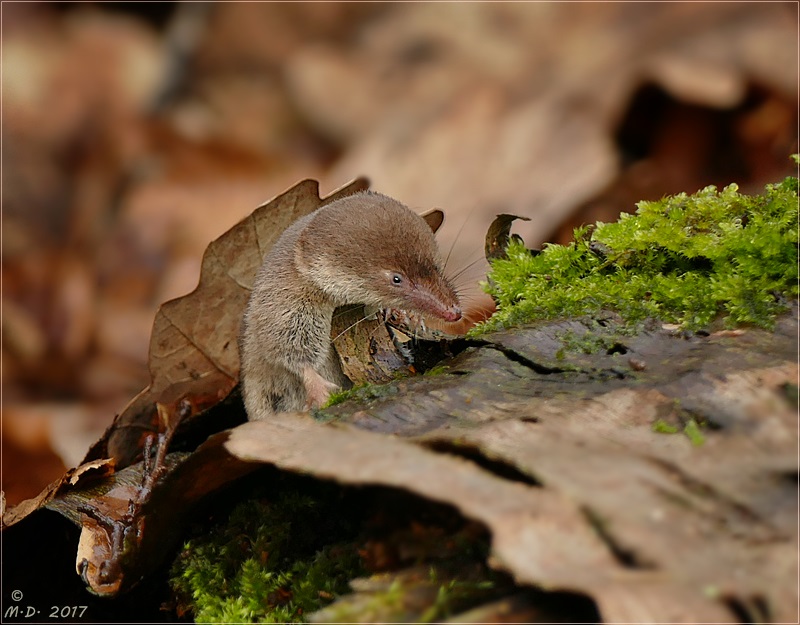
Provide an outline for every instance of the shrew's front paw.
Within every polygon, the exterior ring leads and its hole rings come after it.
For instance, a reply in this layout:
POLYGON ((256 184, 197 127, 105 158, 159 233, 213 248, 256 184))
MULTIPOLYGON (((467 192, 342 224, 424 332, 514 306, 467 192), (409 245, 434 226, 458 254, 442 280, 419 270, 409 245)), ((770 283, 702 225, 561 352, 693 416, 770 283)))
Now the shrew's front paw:
POLYGON ((328 399, 331 393, 339 388, 337 385, 325 379, 311 367, 306 367, 303 372, 303 381, 306 392, 306 398, 305 409, 308 410, 322 406, 328 399))

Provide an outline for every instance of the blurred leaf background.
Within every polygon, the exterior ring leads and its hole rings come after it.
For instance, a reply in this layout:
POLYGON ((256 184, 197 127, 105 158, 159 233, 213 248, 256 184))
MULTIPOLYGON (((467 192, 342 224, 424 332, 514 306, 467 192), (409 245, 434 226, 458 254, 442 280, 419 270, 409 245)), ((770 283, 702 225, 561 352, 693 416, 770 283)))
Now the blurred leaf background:
MULTIPOLYGON (((419 212, 438 206, 449 215, 440 238, 452 273, 481 257, 484 233, 497 212, 531 217, 515 228, 529 245, 570 240, 572 227, 634 210, 636 201, 735 181, 749 193, 794 171, 787 155, 797 151, 798 7, 795 3, 142 3, 66 3, 2 3, 2 484, 9 504, 33 495, 79 460, 130 398, 148 382, 146 359, 151 325, 158 304, 193 290, 205 246, 264 201, 304 178, 319 178, 324 194, 360 175, 369 175, 375 189, 398 198, 419 212)), ((473 284, 482 276, 480 263, 468 273, 473 284)))

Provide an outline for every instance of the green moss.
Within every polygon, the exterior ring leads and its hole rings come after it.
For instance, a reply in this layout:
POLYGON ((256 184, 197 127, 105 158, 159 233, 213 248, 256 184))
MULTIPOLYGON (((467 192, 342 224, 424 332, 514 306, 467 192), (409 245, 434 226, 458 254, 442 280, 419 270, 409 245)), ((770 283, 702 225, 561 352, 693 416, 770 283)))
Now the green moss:
POLYGON ((783 385, 783 390, 786 398, 793 410, 797 411, 800 406, 800 390, 797 384, 791 383, 787 383, 783 385))
MULTIPOLYGON (((610 332, 596 323, 585 331, 578 332, 573 329, 555 333, 555 337, 560 341, 563 347, 556 354, 557 359, 562 359, 566 352, 593 354, 603 351, 614 353, 615 349, 619 347, 621 339, 620 333, 614 331, 610 332)), ((589 319, 585 323, 592 323, 589 319)))
POLYGON ((675 426, 668 423, 662 419, 657 419, 652 425, 652 430, 657 433, 674 434, 678 432, 679 428, 675 426))
POLYGON ((324 409, 339 404, 355 396, 358 391, 367 385, 359 385, 351 388, 332 392, 329 396, 327 401, 319 409, 324 409))
MULTIPOLYGON (((472 580, 461 580, 456 578, 441 581, 439 585, 435 601, 420 617, 419 622, 426 623, 440 621, 449 617, 466 604, 473 601, 482 594, 494 590, 495 584, 492 579, 472 580)), ((437 570, 432 566, 430 573, 432 583, 437 583, 437 570)))
POLYGON ((493 261, 486 289, 497 300, 498 313, 471 331, 472 336, 529 321, 592 315, 609 310, 619 313, 631 328, 648 318, 679 324, 686 329, 700 329, 721 316, 728 327, 746 323, 772 329, 776 315, 788 309, 788 301, 798 296, 798 178, 789 177, 779 184, 768 185, 761 196, 740 195, 735 184, 720 191, 710 186, 690 196, 684 193, 654 202, 639 202, 636 215, 622 214, 618 221, 575 230, 575 242, 565 246, 548 244, 540 255, 531 255, 519 241, 510 242, 507 258, 493 261))
POLYGON ((682 431, 684 435, 688 438, 693 446, 700 446, 704 444, 706 440, 702 430, 707 425, 701 420, 700 422, 692 416, 688 416, 685 411, 680 411, 679 420, 684 427, 681 428, 668 422, 663 419, 658 419, 654 421, 651 427, 653 432, 665 434, 675 434, 682 431))
POLYGON ((445 373, 451 368, 447 365, 439 365, 431 368, 425 371, 423 375, 428 377, 437 376, 445 373))
POLYGON ((705 442, 705 438, 698 423, 694 418, 690 418, 685 424, 683 431, 684 433, 689 439, 694 446, 702 446, 705 442))
POLYGON ((320 517, 329 514, 312 498, 289 493, 280 495, 274 502, 254 500, 244 502, 235 507, 228 519, 213 530, 187 542, 171 568, 171 585, 179 598, 180 612, 191 611, 198 622, 301 622, 305 615, 318 609, 340 594, 348 591, 348 581, 363 573, 355 545, 347 543, 329 544, 317 549, 319 528, 324 525, 320 517))
POLYGON ((418 622, 422 623, 442 621, 464 610, 507 593, 511 590, 505 582, 497 580, 495 574, 482 566, 478 568, 465 562, 459 568, 454 561, 442 566, 431 565, 426 575, 416 567, 394 572, 381 573, 358 581, 354 584, 358 590, 342 599, 317 615, 321 622, 418 622))
POLYGON ((330 395, 328 400, 320 409, 324 409, 341 403, 350 399, 356 399, 360 401, 368 401, 396 394, 398 392, 396 387, 385 384, 370 384, 368 383, 355 386, 349 389, 334 392, 330 395))
MULTIPOLYGON (((367 383, 357 385, 349 389, 332 392, 326 403, 318 409, 320 411, 339 404, 351 399, 364 402, 394 395, 398 393, 397 387, 390 384, 377 384, 367 383)), ((449 366, 445 365, 440 365, 431 368, 424 372, 424 376, 434 376, 443 374, 449 370, 449 366)), ((408 372, 404 370, 398 370, 393 377, 394 380, 401 380, 408 377, 408 372)), ((314 417, 325 421, 326 415, 315 411, 314 417)))

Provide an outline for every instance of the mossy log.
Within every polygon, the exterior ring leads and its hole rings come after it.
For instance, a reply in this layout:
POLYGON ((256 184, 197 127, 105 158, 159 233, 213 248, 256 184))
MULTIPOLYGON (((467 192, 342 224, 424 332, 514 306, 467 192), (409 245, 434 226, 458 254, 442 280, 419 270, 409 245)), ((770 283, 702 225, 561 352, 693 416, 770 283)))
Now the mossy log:
POLYGON ((790 621, 796 619, 797 521, 797 311, 778 320, 776 332, 749 329, 697 335, 662 326, 614 341, 613 320, 598 329, 579 321, 524 327, 492 335, 466 349, 436 374, 392 382, 383 395, 371 392, 366 403, 354 398, 321 412, 325 425, 293 415, 236 428, 225 446, 236 456, 346 484, 379 485, 408 490, 425 498, 454 506, 466 517, 484 523, 491 535, 490 565, 509 574, 518 585, 590 596, 604 621, 721 622, 744 620, 790 621), (608 346, 592 353, 564 351, 565 333, 608 346))

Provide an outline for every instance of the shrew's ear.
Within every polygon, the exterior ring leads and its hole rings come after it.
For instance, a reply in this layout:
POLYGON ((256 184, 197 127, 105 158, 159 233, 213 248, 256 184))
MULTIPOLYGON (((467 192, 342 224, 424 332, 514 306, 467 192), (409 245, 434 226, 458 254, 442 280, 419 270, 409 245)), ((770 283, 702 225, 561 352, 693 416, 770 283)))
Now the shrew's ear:
POLYGON ((444 213, 439 209, 433 209, 427 213, 420 215, 426 222, 434 233, 436 233, 442 224, 444 220, 444 213))

